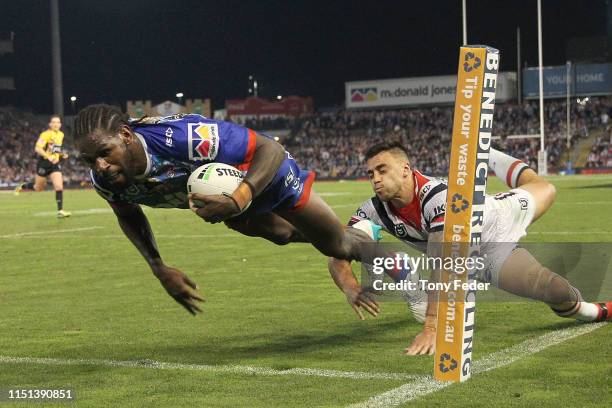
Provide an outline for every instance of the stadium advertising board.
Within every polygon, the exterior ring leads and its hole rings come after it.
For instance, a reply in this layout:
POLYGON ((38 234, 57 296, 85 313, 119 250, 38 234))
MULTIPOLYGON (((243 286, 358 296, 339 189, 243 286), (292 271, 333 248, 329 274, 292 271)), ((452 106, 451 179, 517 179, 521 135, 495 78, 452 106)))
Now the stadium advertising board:
MULTIPOLYGON (((448 75, 446 76, 435 76, 389 79, 349 82, 345 83, 346 108, 365 108, 399 106, 444 105, 454 104, 457 80, 457 75, 448 75)), ((499 73, 497 87, 496 100, 501 101, 509 100, 516 97, 516 73, 512 72, 499 73)))
MULTIPOLYGON (((612 64, 577 64, 571 66, 570 75, 570 92, 571 96, 602 95, 612 94, 612 64)), ((567 90, 566 80, 567 72, 567 66, 560 66, 544 67, 543 72, 544 97, 548 98, 565 97, 567 90)), ((523 81, 522 90, 524 98, 539 98, 538 67, 529 68, 523 70, 523 81)))
POLYGON ((251 97, 243 99, 226 100, 225 105, 228 117, 235 119, 243 119, 257 117, 265 117, 269 118, 280 117, 294 117, 306 114, 312 114, 314 110, 314 103, 312 97, 287 96, 278 101, 269 101, 265 99, 256 97, 251 97))

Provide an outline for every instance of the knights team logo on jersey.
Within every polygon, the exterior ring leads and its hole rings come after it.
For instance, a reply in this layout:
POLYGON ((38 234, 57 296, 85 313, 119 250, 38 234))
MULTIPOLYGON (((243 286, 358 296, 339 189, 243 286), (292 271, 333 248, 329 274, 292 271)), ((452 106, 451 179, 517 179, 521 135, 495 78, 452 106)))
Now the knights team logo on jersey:
POLYGON ((205 160, 207 161, 214 160, 217 156, 219 144, 219 134, 218 125, 214 123, 188 123, 188 134, 189 156, 189 160, 205 160))

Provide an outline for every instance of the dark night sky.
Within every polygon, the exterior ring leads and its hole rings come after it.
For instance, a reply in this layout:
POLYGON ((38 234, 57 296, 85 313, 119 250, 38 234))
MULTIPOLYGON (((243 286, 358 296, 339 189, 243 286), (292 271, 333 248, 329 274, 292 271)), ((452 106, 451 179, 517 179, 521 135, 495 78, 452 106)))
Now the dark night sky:
MULTIPOLYGON (((215 109, 222 108, 225 98, 247 97, 248 75, 253 73, 263 86, 263 96, 298 94, 314 96, 317 107, 343 103, 345 81, 382 78, 450 74, 455 73, 461 36, 461 0, 417 1, 306 1, 88 0, 60 0, 60 16, 65 100, 72 94, 79 96, 79 106, 100 101, 122 104, 129 99, 151 99, 155 102, 173 98, 176 91, 183 91, 186 97, 211 97, 215 109)), ((0 31, 15 31, 15 74, 17 90, 14 100, 17 105, 48 114, 52 109, 49 4, 47 0, 0 0, 0 31)), ((522 27, 523 59, 531 65, 537 65, 536 0, 468 0, 468 43, 485 43, 500 49, 502 56, 501 71, 516 70, 516 26, 522 27)), ((606 35, 606 1, 543 0, 544 65, 564 64, 567 39, 578 36, 606 35)))

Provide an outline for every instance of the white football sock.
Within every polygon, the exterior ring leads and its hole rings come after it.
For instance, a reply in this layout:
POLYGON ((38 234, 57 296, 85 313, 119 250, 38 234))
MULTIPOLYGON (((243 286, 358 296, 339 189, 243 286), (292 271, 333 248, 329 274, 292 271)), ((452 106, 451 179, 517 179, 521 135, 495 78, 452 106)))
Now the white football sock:
POLYGON ((576 313, 572 317, 576 319, 581 321, 585 321, 589 322, 597 320, 600 311, 600 307, 594 303, 584 302, 580 302, 580 307, 576 313))
POLYGON ((592 322, 597 320, 599 316, 601 309, 599 305, 592 303, 584 301, 578 289, 571 287, 575 294, 577 300, 575 304, 571 308, 564 310, 558 310, 552 307, 552 309, 558 316, 567 318, 571 318, 582 321, 588 322, 592 322))
POLYGON ((489 168, 493 170, 496 176, 504 182, 509 188, 516 188, 518 179, 524 169, 529 168, 527 164, 518 159, 492 148, 490 149, 489 164, 489 168))

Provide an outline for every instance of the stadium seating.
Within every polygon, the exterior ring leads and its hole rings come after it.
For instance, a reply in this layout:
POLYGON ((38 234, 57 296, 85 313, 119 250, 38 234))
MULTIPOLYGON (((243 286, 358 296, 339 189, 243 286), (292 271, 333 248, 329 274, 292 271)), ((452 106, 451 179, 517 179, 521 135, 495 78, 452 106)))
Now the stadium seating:
MULTIPOLYGON (((47 118, 11 108, 0 108, 0 188, 11 188, 21 182, 33 179, 36 171, 36 155, 34 151, 34 145, 39 134, 47 128, 47 118)), ((62 171, 65 184, 71 186, 89 186, 89 180, 87 168, 78 161, 75 147, 65 142, 65 151, 69 154, 69 158, 62 162, 62 171)), ((70 129, 63 128, 64 133, 70 134, 70 129)))
MULTIPOLYGON (((243 124, 256 130, 269 130, 286 129, 289 135, 282 142, 303 168, 315 170, 319 179, 332 178, 359 178, 367 176, 362 162, 367 148, 377 141, 392 139, 401 141, 408 147, 415 167, 427 174, 446 175, 453 111, 452 106, 408 109, 351 111, 340 109, 319 113, 312 116, 293 119, 274 118, 249 120, 243 124)), ((0 108, 0 187, 6 188, 34 176, 36 158, 33 149, 37 135, 46 128, 46 121, 32 114, 9 108, 0 108)), ((494 135, 503 137, 493 144, 506 152, 525 161, 536 169, 540 138, 505 138, 510 135, 534 135, 539 133, 539 117, 537 101, 528 101, 520 105, 513 103, 501 104, 495 109, 494 135)), ((609 116, 612 105, 612 98, 603 97, 572 103, 571 122, 572 145, 595 129, 604 130, 603 136, 597 138, 591 150, 586 167, 611 167, 609 116)), ((545 101, 546 145, 550 172, 564 168, 566 157, 566 116, 565 101, 545 101)), ((63 163, 63 174, 67 186, 88 185, 87 169, 77 161, 74 147, 67 143, 65 149, 71 157, 63 163)), ((69 135, 70 129, 63 129, 69 135)))
MULTIPOLYGON (((303 166, 318 171, 319 178, 354 177, 365 177, 365 169, 361 165, 364 152, 370 144, 383 139, 394 139, 402 141, 412 154, 413 166, 428 174, 443 175, 447 173, 447 160, 452 124, 453 107, 373 111, 350 111, 340 110, 334 113, 327 113, 304 119, 300 129, 283 142, 303 166)), ((539 135, 539 116, 537 102, 531 101, 520 105, 513 103, 503 104, 496 107, 494 125, 494 135, 502 137, 493 144, 506 152, 529 163, 533 168, 537 168, 537 153, 539 149, 539 138, 506 138, 511 135, 539 135)), ((550 172, 564 167, 566 159, 566 110, 564 101, 546 101, 545 123, 546 145, 550 172)), ((607 126, 607 116, 612 105, 610 98, 593 98, 587 103, 573 103, 571 115, 571 145, 588 135, 590 129, 607 126)))

